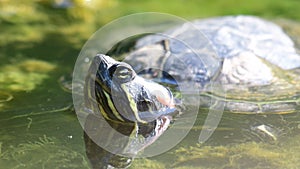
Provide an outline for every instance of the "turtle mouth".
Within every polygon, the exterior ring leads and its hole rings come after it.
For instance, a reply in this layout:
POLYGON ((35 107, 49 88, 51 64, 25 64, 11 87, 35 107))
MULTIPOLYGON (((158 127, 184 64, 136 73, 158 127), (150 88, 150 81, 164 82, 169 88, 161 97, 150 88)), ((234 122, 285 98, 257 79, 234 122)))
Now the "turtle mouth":
POLYGON ((143 150, 146 146, 147 147, 157 140, 168 128, 172 119, 172 117, 170 116, 162 116, 156 119, 156 125, 155 127, 149 135, 145 137, 146 139, 145 143, 147 143, 143 146, 143 150))
POLYGON ((137 99, 137 107, 138 111, 142 112, 154 110, 159 110, 162 108, 166 107, 173 108, 175 107, 174 102, 174 100, 172 92, 166 88, 159 86, 160 87, 159 89, 157 85, 153 90, 150 88, 146 90, 145 87, 142 87, 141 90, 141 94, 140 92, 141 97, 138 101, 137 99))
POLYGON ((170 116, 162 116, 157 120, 160 122, 157 127, 157 132, 159 133, 163 133, 168 127, 172 119, 172 117, 170 116))
POLYGON ((144 120, 142 121, 149 122, 159 119, 164 121, 160 122, 163 126, 166 121, 167 120, 172 121, 171 116, 177 115, 178 111, 176 107, 175 107, 173 95, 171 91, 164 87, 160 85, 153 82, 146 82, 148 83, 144 83, 143 82, 144 86, 139 94, 138 98, 139 98, 136 103, 136 105, 138 112, 139 119, 144 120))
POLYGON ((170 116, 162 116, 160 117, 156 120, 156 122, 157 124, 153 132, 155 132, 153 140, 154 141, 160 137, 168 128, 170 124, 171 120, 172 122, 172 117, 170 116))

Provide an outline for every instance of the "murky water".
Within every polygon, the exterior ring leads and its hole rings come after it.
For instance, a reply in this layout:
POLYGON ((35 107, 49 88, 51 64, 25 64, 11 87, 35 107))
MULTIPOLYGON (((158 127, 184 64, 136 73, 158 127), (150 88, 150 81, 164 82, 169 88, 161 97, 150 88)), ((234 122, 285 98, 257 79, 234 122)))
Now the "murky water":
MULTIPOLYGON (((30 169, 39 168, 89 168, 89 163, 86 157, 85 152, 82 129, 72 108, 71 94, 61 89, 58 80, 61 74, 67 71, 64 69, 56 68, 57 71, 48 73, 48 78, 46 78, 30 92, 22 91, 15 92, 7 89, 1 91, 0 124, 0 164, 1 168, 26 168, 30 169), (10 93, 14 98, 8 101, 9 97, 10 93)), ((198 139, 208 112, 208 109, 200 109, 196 122, 194 126, 188 135, 182 142, 172 149, 158 156, 145 159, 135 159, 131 168, 214 168, 297 168, 300 164, 300 119, 299 110, 292 114, 258 115, 233 114, 228 112, 224 112, 221 121, 213 135, 203 144, 198 144, 198 139), (263 125, 271 127, 273 136, 263 131, 257 130, 257 127, 263 125)))
POLYGON ((30 89, 18 89, 12 90, 9 87, 13 88, 23 85, 18 82, 9 82, 13 85, 1 90, 0 126, 0 168, 31 168, 88 168, 88 164, 85 158, 85 153, 82 136, 82 131, 72 108, 71 94, 66 92, 61 89, 58 80, 59 75, 66 70, 61 69, 56 65, 55 71, 50 73, 42 73, 36 70, 22 74, 16 70, 10 70, 19 76, 18 80, 24 85, 28 79, 32 82, 37 81, 40 83, 33 83, 29 85, 30 89), (4 100, 8 97, 9 93, 13 98, 8 101, 4 100), (39 75, 45 75, 45 78, 40 79, 39 75), (23 83, 22 76, 25 80, 23 83))
POLYGON ((177 146, 170 151, 158 157, 151 158, 155 163, 155 165, 148 160, 138 159, 133 165, 137 168, 141 167, 149 168, 153 167, 162 168, 184 168, 188 169, 193 168, 257 168, 299 168, 299 163, 300 153, 298 153, 300 143, 298 139, 300 138, 299 119, 299 113, 284 116, 278 115, 267 115, 269 116, 228 114, 225 113, 217 129, 212 136, 205 143, 201 144, 198 143, 198 138, 201 131, 203 122, 207 115, 203 112, 199 116, 197 121, 194 127, 186 138, 177 146), (270 137, 270 135, 256 131, 254 127, 262 125, 263 124, 274 127, 277 131, 276 139, 270 137))
MULTIPOLYGON (((90 168, 85 152, 82 129, 73 110, 71 94, 63 90, 59 81, 62 75, 68 76, 72 71, 76 57, 77 57, 83 42, 71 43, 72 39, 70 35, 65 35, 58 33, 48 32, 42 37, 36 36, 32 39, 17 41, 5 41, 1 35, 0 70, 0 169, 38 169, 43 168, 47 169, 60 168, 72 169, 76 168, 81 169, 90 168)), ((267 168, 300 168, 300 107, 294 113, 288 114, 250 115, 224 112, 221 121, 213 135, 204 144, 199 144, 198 139, 208 112, 207 109, 200 109, 195 125, 185 139, 174 148, 158 156, 144 159, 135 159, 131 167, 133 169, 141 168, 150 169, 154 168, 201 169, 210 169, 267 168)), ((300 29, 296 29, 293 35, 298 35, 300 29)), ((299 43, 299 38, 294 39, 299 43)))
MULTIPOLYGON (((202 145, 198 144, 198 137, 200 133, 202 125, 207 114, 207 110, 202 110, 195 125, 188 136, 177 146, 171 150, 161 155, 147 159, 136 159, 133 164, 132 168, 242 168, 297 168, 299 165, 300 153, 299 149, 300 128, 299 130, 300 118, 299 113, 287 115, 269 115, 265 116, 229 114, 225 112, 221 122, 216 131, 210 139, 202 145), (278 140, 274 140, 254 132, 252 128, 262 124, 266 124, 279 129, 278 140)), ((11 110, 1 110, 1 142, 0 167, 6 168, 88 168, 88 164, 84 150, 84 144, 82 138, 82 130, 73 111, 69 106, 71 102, 67 94, 62 91, 60 93, 66 97, 55 98, 49 91, 47 98, 40 98, 43 102, 32 99, 38 96, 38 91, 35 96, 31 93, 17 96, 20 97, 33 98, 18 101, 18 106, 23 104, 23 107, 11 110), (58 99, 62 102, 47 104, 48 99, 58 99)), ((12 106, 17 103, 17 99, 8 105, 12 106)))

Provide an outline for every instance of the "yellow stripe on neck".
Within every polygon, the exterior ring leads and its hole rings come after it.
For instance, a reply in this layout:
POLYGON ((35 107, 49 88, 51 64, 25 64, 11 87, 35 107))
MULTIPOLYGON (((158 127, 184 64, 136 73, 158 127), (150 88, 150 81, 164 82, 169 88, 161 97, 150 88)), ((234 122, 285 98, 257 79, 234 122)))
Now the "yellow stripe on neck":
POLYGON ((123 122, 125 121, 120 115, 120 114, 116 109, 114 105, 114 104, 110 98, 110 95, 104 91, 103 91, 106 97, 108 104, 108 105, 115 117, 119 120, 123 122))

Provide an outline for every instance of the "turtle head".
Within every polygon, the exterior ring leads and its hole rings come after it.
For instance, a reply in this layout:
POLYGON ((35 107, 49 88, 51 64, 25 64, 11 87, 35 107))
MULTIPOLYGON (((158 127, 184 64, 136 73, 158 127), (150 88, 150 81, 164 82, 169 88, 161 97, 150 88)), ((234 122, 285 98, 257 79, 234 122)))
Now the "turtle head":
MULTIPOLYGON (((86 92, 87 100, 91 100, 95 103, 93 109, 97 108, 102 115, 107 119, 115 121, 128 122, 137 122, 144 123, 151 122, 160 118, 164 118, 171 115, 177 111, 173 103, 173 95, 169 90, 161 85, 138 76, 129 64, 123 62, 119 62, 106 55, 99 54, 94 59, 91 66, 90 65, 89 75, 86 80, 86 92)), ((91 106, 90 101, 87 104, 91 106)))

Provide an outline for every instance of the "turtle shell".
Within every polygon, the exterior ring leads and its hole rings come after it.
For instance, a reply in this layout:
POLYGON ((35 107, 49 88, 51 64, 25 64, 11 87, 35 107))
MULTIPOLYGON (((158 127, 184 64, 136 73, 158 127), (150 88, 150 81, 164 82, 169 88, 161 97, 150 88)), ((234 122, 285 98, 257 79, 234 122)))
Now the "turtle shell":
MULTIPOLYGON (((291 24, 282 20, 277 22, 284 26, 281 27, 274 23, 252 16, 228 16, 202 20, 196 20, 166 31, 161 34, 148 35, 138 39, 132 49, 124 55, 124 61, 129 63, 138 73, 145 74, 152 74, 148 78, 160 79, 160 82, 167 83, 174 83, 189 80, 193 80, 199 83, 202 89, 201 96, 201 102, 205 105, 210 102, 208 98, 215 98, 218 100, 226 102, 225 108, 229 111, 237 113, 277 113, 281 114, 294 112, 299 107, 300 97, 300 56, 298 50, 300 25, 295 23, 291 24), (222 84, 222 93, 218 93, 218 90, 204 89, 212 83, 222 84), (164 73, 158 73, 155 69, 162 71, 164 73)), ((114 54, 113 49, 109 54, 114 54)))

